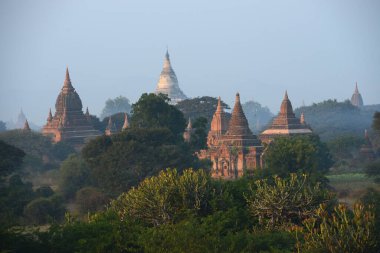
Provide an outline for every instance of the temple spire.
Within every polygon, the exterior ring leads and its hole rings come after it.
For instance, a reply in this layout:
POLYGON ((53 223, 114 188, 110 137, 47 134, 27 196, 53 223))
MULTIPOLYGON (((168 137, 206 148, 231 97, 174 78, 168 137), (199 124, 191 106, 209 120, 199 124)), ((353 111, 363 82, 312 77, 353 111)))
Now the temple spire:
POLYGON ((62 90, 67 91, 65 92, 70 91, 74 89, 71 82, 69 71, 68 67, 66 67, 66 71, 64 83, 62 90))
POLYGON ((216 112, 221 113, 219 112, 223 112, 223 108, 221 104, 221 98, 219 95, 218 100, 216 112))
POLYGON ((357 82, 356 81, 355 88, 355 93, 358 94, 359 93, 358 88, 357 82))
POLYGON ((232 113, 231 118, 228 129, 227 134, 232 135, 248 135, 252 134, 251 130, 249 129, 248 122, 242 108, 240 101, 240 96, 237 92, 235 100, 235 104, 232 113))
POLYGON ((23 130, 23 131, 30 132, 31 132, 31 130, 28 122, 26 118, 24 125, 23 130))
POLYGON ((89 110, 87 106, 86 109, 85 116, 88 117, 90 116, 89 110))
POLYGON ((107 127, 105 131, 105 133, 108 137, 109 136, 117 132, 116 127, 112 120, 112 116, 110 116, 109 119, 107 127))
POLYGON ((287 90, 285 91, 284 100, 289 100, 287 90))
POLYGON ((122 129, 123 130, 127 129, 129 126, 129 122, 127 113, 125 113, 124 116, 124 123, 122 129))
POLYGON ((280 109, 280 114, 284 116, 286 115, 289 116, 294 116, 294 114, 293 110, 292 105, 288 97, 288 94, 286 90, 285 93, 284 98, 283 100, 280 109))
POLYGON ((192 124, 190 116, 189 118, 187 128, 189 130, 193 129, 192 128, 192 124))

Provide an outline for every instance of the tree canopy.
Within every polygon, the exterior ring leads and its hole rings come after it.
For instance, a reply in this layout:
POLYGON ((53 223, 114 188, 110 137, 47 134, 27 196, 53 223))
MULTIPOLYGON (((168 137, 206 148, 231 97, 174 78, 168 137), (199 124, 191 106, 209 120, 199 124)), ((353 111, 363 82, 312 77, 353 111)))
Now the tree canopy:
POLYGON ((242 105, 243 109, 248 121, 250 128, 252 131, 257 133, 261 132, 266 125, 270 122, 274 115, 269 109, 267 106, 263 107, 260 103, 251 100, 246 102, 242 105))
POLYGON ((131 109, 131 107, 129 99, 123 96, 119 96, 117 97, 111 100, 111 98, 107 100, 100 116, 101 119, 103 119, 108 116, 118 113, 122 112, 123 113, 129 113, 131 109))
POLYGON ((183 133, 186 126, 186 121, 181 111, 174 106, 169 104, 169 100, 166 96, 162 94, 156 95, 152 93, 148 94, 144 93, 136 103, 132 105, 132 115, 130 121, 131 127, 140 128, 167 128, 176 136, 182 136, 183 133))

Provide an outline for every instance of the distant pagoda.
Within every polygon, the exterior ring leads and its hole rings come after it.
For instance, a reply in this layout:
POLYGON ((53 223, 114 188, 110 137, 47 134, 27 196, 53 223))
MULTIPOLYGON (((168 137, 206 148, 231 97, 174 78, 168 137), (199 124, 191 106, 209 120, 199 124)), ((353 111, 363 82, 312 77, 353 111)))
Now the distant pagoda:
POLYGON ((364 105, 362 97, 360 93, 359 92, 357 83, 356 82, 355 89, 355 90, 351 98, 351 104, 357 107, 360 107, 364 105))
POLYGON ((88 108, 85 115, 82 110, 82 101, 72 85, 69 74, 68 68, 66 68, 66 75, 62 89, 57 98, 55 106, 56 111, 53 117, 51 110, 49 110, 47 121, 46 125, 42 128, 42 133, 47 136, 51 136, 54 142, 65 141, 77 147, 80 147, 89 139, 102 135, 102 133, 94 129, 90 122, 89 117, 88 108))
POLYGON ((160 95, 160 93, 165 94, 171 99, 170 103, 172 104, 176 104, 181 101, 187 99, 186 95, 185 95, 179 87, 177 78, 175 73, 171 65, 171 64, 168 51, 167 50, 165 57, 162 71, 160 75, 159 81, 158 81, 155 93, 160 95))
POLYGON ((211 176, 215 178, 230 179, 238 178, 243 176, 245 172, 254 170, 261 166, 261 156, 263 148, 259 139, 249 130, 248 122, 241 106, 239 94, 237 92, 235 102, 230 121, 228 122, 219 98, 217 108, 212 120, 207 142, 208 146, 208 150, 201 150, 197 156, 201 159, 209 159, 212 161, 213 165, 211 172, 211 176))
POLYGON ((268 143, 278 136, 288 136, 304 134, 312 134, 311 128, 306 124, 304 114, 301 114, 301 119, 296 118, 292 106, 291 101, 289 100, 287 92, 286 92, 280 108, 280 112, 276 118, 273 121, 269 128, 262 132, 259 137, 263 143, 268 143))
POLYGON ((359 152, 362 159, 366 160, 370 160, 371 161, 375 159, 376 158, 376 154, 375 153, 371 142, 368 134, 367 130, 365 130, 364 135, 364 143, 361 147, 359 152))

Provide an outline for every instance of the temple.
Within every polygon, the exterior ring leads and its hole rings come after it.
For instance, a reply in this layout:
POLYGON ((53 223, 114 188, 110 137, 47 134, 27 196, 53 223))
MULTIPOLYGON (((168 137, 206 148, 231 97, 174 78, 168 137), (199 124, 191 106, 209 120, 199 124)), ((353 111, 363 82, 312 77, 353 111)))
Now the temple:
POLYGON ((31 132, 31 129, 27 120, 26 118, 23 129, 24 132, 31 132))
POLYGON ((262 132, 259 137, 261 141, 265 143, 269 143, 277 137, 282 136, 289 136, 307 134, 312 134, 311 128, 307 125, 305 121, 305 117, 303 113, 301 115, 301 119, 296 118, 292 106, 291 101, 289 100, 287 92, 286 92, 280 108, 280 112, 276 118, 272 122, 268 129, 262 132))
POLYGON ((221 105, 221 101, 219 97, 217 108, 211 123, 211 128, 208 134, 207 142, 208 148, 207 150, 201 150, 198 155, 200 159, 210 159, 213 164, 211 176, 215 178, 232 179, 239 178, 248 172, 261 167, 261 156, 263 149, 260 140, 249 130, 248 122, 241 106, 239 94, 236 94, 236 98, 230 121, 228 122, 224 111, 221 105))
POLYGON ((360 93, 359 92, 357 83, 356 82, 355 89, 355 90, 351 98, 351 104, 357 107, 360 107, 364 105, 362 97, 360 93))
POLYGON ((89 139, 102 135, 99 131, 94 129, 89 120, 88 108, 85 115, 82 110, 82 101, 72 85, 69 74, 68 67, 66 70, 66 75, 62 89, 57 98, 55 106, 56 111, 53 117, 51 110, 49 110, 47 121, 42 130, 42 133, 47 136, 51 136, 54 142, 64 141, 78 148, 79 148, 89 139))
POLYGON ((181 101, 188 98, 184 94, 179 87, 177 78, 175 73, 171 65, 171 64, 168 51, 167 50, 165 57, 162 71, 160 75, 159 81, 158 81, 155 93, 158 94, 163 94, 167 95, 170 99, 170 103, 172 104, 176 104, 181 101))
POLYGON ((183 134, 184 141, 186 142, 190 142, 191 140, 191 136, 193 132, 192 124, 191 119, 190 117, 189 119, 188 124, 183 134))
POLYGON ((110 136, 115 134, 118 133, 115 123, 113 123, 112 118, 112 116, 110 116, 108 122, 108 124, 105 130, 105 135, 110 136))

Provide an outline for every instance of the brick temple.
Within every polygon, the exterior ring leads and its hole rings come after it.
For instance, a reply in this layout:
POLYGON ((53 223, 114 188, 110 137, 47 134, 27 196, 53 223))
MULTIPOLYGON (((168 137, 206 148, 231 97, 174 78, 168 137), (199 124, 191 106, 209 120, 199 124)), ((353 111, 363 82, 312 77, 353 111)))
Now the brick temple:
POLYGON ((312 129, 306 124, 304 115, 302 112, 300 119, 296 117, 293 111, 292 105, 290 100, 289 100, 287 92, 286 92, 280 108, 280 111, 277 117, 274 119, 269 127, 259 135, 260 140, 265 143, 268 143, 272 141, 277 137, 284 136, 290 136, 308 134, 313 134, 312 129))
POLYGON ((263 148, 259 139, 249 130, 248 122, 241 106, 239 94, 236 94, 235 104, 232 113, 231 118, 228 123, 226 115, 222 107, 220 98, 219 97, 217 108, 211 123, 211 128, 208 134, 207 142, 208 148, 207 150, 201 150, 198 155, 200 159, 210 159, 213 164, 211 176, 215 178, 230 179, 240 178, 246 172, 250 170, 252 171, 261 166, 261 156, 263 148))
POLYGON ((81 100, 78 94, 72 85, 69 74, 68 67, 66 70, 66 75, 62 89, 57 98, 55 106, 55 113, 53 117, 51 110, 49 112, 46 125, 45 124, 42 130, 43 134, 52 138, 53 142, 57 142, 64 141, 75 146, 75 147, 79 148, 89 139, 102 135, 100 131, 94 129, 91 123, 89 113, 87 108, 86 114, 83 113, 81 100))

